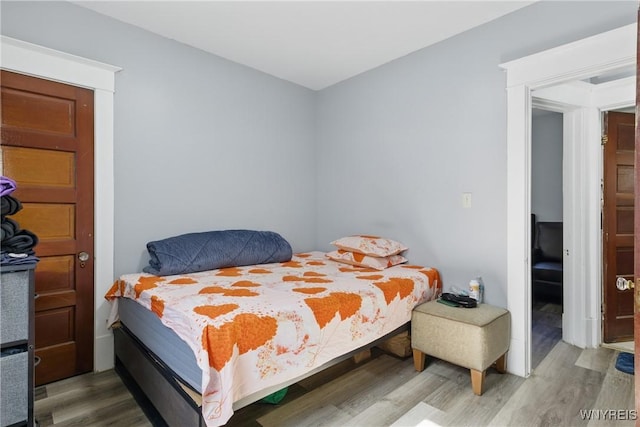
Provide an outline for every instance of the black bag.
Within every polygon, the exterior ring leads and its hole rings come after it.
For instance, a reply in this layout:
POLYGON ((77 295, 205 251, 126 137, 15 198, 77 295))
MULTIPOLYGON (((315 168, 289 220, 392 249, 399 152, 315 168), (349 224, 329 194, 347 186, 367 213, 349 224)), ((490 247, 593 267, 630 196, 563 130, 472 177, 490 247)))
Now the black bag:
POLYGON ((449 303, 448 305, 467 308, 473 308, 477 306, 477 301, 471 297, 453 294, 454 293, 444 293, 439 297, 443 300, 449 303))

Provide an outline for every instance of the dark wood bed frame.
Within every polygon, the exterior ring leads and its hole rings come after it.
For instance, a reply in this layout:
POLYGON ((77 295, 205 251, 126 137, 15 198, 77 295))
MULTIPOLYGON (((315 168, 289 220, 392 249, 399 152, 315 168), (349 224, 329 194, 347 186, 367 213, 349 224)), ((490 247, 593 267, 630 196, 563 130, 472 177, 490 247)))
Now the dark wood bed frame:
MULTIPOLYGON (((151 422, 154 426, 205 427, 206 423, 202 417, 200 405, 194 397, 199 393, 191 389, 178 379, 175 373, 156 356, 122 324, 113 329, 115 349, 115 369, 151 422)), ((307 373, 277 386, 251 395, 233 404, 235 410, 254 402, 280 389, 295 383, 342 361, 360 354, 394 336, 409 329, 409 321, 407 323, 386 335, 364 346, 346 354, 338 357, 307 373)))

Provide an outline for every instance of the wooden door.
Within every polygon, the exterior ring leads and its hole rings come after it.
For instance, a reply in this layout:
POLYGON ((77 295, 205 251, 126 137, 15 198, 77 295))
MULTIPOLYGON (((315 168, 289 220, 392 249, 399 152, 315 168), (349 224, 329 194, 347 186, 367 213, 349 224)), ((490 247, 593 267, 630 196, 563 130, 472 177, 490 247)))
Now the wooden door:
POLYGON ((618 279, 633 280, 634 268, 634 218, 635 178, 634 174, 635 140, 635 115, 631 113, 609 112, 605 115, 606 142, 604 149, 604 203, 603 210, 604 304, 604 343, 633 340, 633 317, 634 309, 632 289, 620 289, 617 285, 618 279))
MULTIPOLYGON (((634 366, 640 366, 640 333, 635 333, 635 331, 640 331, 640 209, 636 209, 634 222, 635 236, 634 248, 636 255, 634 263, 635 285, 634 324, 634 366)), ((637 32, 636 79, 636 116, 635 139, 635 181, 637 184, 640 180, 640 173, 638 169, 640 166, 640 26, 638 26, 637 32)), ((640 415, 640 375, 634 375, 635 401, 635 405, 636 415, 640 415)), ((636 185, 635 192, 635 200, 640 200, 640 185, 636 185)), ((637 23, 640 23, 640 10, 639 8, 637 23)), ((639 422, 636 419, 636 426, 639 422)))
POLYGON ((3 174, 17 181, 17 189, 12 195, 22 202, 23 210, 12 217, 22 228, 30 230, 38 236, 39 242, 35 249, 40 261, 36 267, 35 282, 37 298, 35 302, 35 330, 36 358, 41 359, 35 370, 36 386, 93 370, 94 313, 93 250, 93 193, 94 111, 93 91, 14 73, 2 71, 1 78, 2 123, 1 134, 3 174), (78 261, 81 251, 89 254, 86 262, 78 261))

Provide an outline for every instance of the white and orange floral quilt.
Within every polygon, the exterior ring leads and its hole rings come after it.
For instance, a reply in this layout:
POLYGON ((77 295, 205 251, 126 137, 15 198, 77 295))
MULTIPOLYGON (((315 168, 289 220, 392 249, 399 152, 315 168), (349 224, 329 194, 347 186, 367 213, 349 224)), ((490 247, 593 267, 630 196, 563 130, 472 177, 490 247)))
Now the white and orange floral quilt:
POLYGON ((144 273, 125 275, 116 281, 105 297, 117 301, 117 297, 131 298, 152 311, 193 350, 202 373, 202 413, 208 427, 222 425, 233 415, 233 402, 258 391, 295 378, 335 358, 365 345, 409 322, 412 310, 417 304, 436 298, 441 288, 439 274, 436 269, 406 264, 395 266, 381 271, 343 264, 327 259, 322 252, 295 254, 290 262, 227 268, 183 275, 158 277, 144 273))

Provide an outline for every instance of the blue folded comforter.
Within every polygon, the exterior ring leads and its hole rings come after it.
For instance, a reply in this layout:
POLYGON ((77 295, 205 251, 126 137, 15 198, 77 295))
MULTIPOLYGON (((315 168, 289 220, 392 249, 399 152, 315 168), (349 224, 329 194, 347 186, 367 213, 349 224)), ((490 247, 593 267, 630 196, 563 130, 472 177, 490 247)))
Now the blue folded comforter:
POLYGON ((143 268, 144 272, 160 276, 182 274, 228 267, 290 261, 292 254, 292 249, 289 243, 277 233, 269 231, 239 230, 224 230, 196 233, 191 233, 151 242, 146 245, 150 256, 149 265, 143 268))

